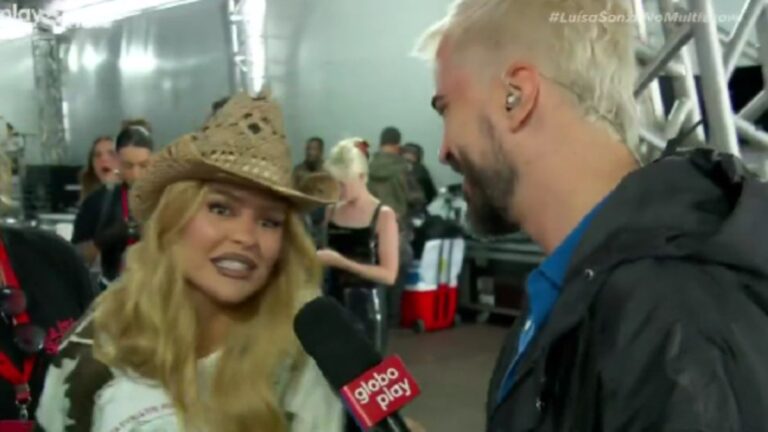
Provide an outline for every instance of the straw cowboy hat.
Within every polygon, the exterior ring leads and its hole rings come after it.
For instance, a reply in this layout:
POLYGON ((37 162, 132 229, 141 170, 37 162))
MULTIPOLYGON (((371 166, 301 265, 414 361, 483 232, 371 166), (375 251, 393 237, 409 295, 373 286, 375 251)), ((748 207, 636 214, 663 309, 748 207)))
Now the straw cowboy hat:
POLYGON ((245 94, 237 94, 208 121, 200 132, 184 135, 155 155, 146 174, 131 188, 130 205, 132 215, 140 222, 146 221, 155 209, 166 186, 182 180, 197 180, 230 183, 249 187, 265 189, 285 198, 301 211, 309 210, 317 206, 334 202, 338 196, 338 184, 329 177, 317 177, 312 185, 306 185, 300 190, 293 184, 291 158, 283 127, 282 116, 278 104, 266 93, 253 98, 245 94))

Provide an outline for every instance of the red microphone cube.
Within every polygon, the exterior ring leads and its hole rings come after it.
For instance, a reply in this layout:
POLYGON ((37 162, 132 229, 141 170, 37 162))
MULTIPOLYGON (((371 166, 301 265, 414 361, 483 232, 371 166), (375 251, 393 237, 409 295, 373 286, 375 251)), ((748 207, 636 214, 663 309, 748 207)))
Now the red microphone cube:
POLYGON ((390 415, 394 413, 421 394, 421 390, 413 377, 407 370, 403 362, 399 356, 389 356, 376 366, 342 388, 341 393, 342 398, 360 427, 367 430, 374 426, 390 415))

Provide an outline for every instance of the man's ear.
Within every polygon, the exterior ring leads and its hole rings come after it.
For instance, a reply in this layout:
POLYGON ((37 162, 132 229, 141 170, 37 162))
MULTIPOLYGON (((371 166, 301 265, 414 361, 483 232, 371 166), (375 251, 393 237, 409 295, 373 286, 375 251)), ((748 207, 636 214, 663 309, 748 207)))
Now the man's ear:
POLYGON ((511 132, 516 132, 523 127, 532 114, 537 104, 539 95, 541 81, 539 72, 532 64, 521 62, 514 62, 505 71, 502 78, 504 89, 503 99, 499 101, 503 106, 507 114, 507 123, 508 127, 511 132))

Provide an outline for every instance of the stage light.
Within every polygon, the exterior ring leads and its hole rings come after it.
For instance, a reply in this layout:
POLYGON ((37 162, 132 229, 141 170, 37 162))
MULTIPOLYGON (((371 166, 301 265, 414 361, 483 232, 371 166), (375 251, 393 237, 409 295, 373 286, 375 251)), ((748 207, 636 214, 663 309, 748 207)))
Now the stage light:
POLYGON ((67 62, 69 72, 75 73, 79 71, 80 65, 80 52, 78 46, 72 46, 69 50, 67 57, 67 62))
POLYGON ((0 15, 0 40, 8 40, 22 38, 31 35, 33 32, 33 25, 30 23, 22 20, 10 18, 0 15))
POLYGON ((89 45, 84 48, 81 61, 83 66, 88 70, 93 70, 104 60, 103 56, 96 52, 96 50, 91 46, 89 45))
POLYGON ((149 73, 153 71, 157 68, 158 62, 156 57, 150 53, 146 52, 130 52, 120 58, 119 65, 121 71, 129 73, 136 73, 140 74, 145 73, 149 73))

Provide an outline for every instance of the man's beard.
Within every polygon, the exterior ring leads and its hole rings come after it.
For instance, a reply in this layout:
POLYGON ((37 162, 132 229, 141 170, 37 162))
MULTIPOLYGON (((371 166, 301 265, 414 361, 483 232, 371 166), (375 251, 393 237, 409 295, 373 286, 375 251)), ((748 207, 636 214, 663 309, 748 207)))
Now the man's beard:
POLYGON ((516 172, 504 163, 506 159, 502 153, 501 144, 493 131, 492 126, 487 118, 482 118, 481 123, 482 129, 492 146, 493 153, 487 166, 477 166, 468 159, 464 159, 463 171, 471 196, 466 197, 468 208, 468 217, 474 231, 481 236, 499 236, 519 231, 520 227, 511 218, 510 204, 516 183, 516 172))

